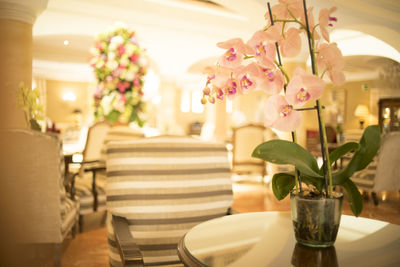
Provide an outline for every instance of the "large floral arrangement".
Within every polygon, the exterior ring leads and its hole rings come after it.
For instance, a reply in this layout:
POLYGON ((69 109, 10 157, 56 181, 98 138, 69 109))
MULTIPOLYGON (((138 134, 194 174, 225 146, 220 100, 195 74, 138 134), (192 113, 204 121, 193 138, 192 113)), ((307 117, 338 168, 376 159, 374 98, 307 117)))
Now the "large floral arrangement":
POLYGON ((366 167, 376 154, 380 141, 379 128, 375 126, 368 127, 365 131, 360 143, 347 143, 329 154, 323 116, 323 108, 320 101, 325 85, 324 77, 326 74, 334 85, 341 85, 346 81, 343 73, 344 59, 336 43, 330 42, 329 31, 338 19, 332 15, 337 8, 321 9, 317 21, 314 17, 312 6, 307 9, 305 0, 281 0, 271 8, 268 2, 268 10, 265 15, 266 25, 263 29, 256 31, 246 43, 239 37, 216 44, 226 52, 219 58, 215 67, 211 68, 203 93, 202 103, 214 103, 217 99, 222 100, 259 89, 265 91, 270 95, 265 104, 266 125, 282 131, 292 131, 292 141, 274 140, 261 144, 253 151, 253 156, 278 164, 290 164, 296 167, 296 172, 275 174, 272 181, 272 186, 275 196, 279 199, 284 199, 294 187, 301 192, 303 184, 309 185, 314 191, 327 197, 332 197, 332 186, 341 185, 347 191, 350 205, 354 214, 359 215, 362 209, 362 198, 354 183, 349 178, 353 173, 366 167), (300 126, 303 112, 309 110, 316 110, 321 137, 323 165, 320 169, 315 158, 306 150, 296 143, 296 129, 300 126), (307 44, 305 48, 309 51, 312 72, 300 67, 296 68, 290 78, 281 61, 281 57, 296 57, 302 50, 302 34, 307 44), (355 151, 353 158, 345 168, 332 174, 331 164, 349 151, 355 151))
POLYGON ((140 126, 144 126, 143 113, 145 104, 142 99, 143 93, 144 76, 147 69, 144 51, 139 45, 134 32, 121 25, 117 25, 108 31, 99 35, 94 47, 90 50, 93 56, 90 63, 94 70, 97 81, 94 96, 95 120, 104 120, 123 123, 135 122, 140 126))

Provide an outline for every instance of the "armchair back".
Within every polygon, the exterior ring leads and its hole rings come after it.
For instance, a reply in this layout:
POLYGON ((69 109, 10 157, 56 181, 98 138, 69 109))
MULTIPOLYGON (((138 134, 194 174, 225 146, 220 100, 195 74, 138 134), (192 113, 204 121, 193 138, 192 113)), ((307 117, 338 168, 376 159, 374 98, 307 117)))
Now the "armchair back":
MULTIPOLYGON (((160 136, 135 140, 110 142, 107 148, 107 184, 106 188, 107 200, 107 209, 111 214, 121 216, 127 219, 130 231, 142 254, 145 265, 179 264, 179 259, 177 253, 177 244, 187 231, 198 223, 214 218, 226 215, 233 201, 230 168, 226 147, 221 143, 208 142, 191 137, 160 136)), ((110 245, 110 261, 112 266, 117 266, 120 259, 117 247, 110 245)), ((109 226, 109 238, 114 238, 113 229, 109 226)), ((115 240, 110 240, 108 244, 115 244, 115 240)))
POLYGON ((8 217, 15 227, 14 230, 21 235, 18 236, 20 242, 27 243, 61 243, 66 233, 62 233, 62 202, 66 197, 65 189, 63 184, 64 170, 64 164, 61 147, 61 142, 57 137, 35 131, 22 129, 0 130, 1 150, 2 156, 0 161, 1 177, 0 195, 5 196, 7 203, 10 207, 8 217))

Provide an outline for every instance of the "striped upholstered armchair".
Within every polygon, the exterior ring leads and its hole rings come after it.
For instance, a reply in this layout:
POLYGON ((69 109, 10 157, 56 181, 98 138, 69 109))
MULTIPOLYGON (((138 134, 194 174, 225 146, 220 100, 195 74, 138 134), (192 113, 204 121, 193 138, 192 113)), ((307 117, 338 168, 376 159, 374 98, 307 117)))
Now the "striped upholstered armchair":
POLYGON ((9 221, 8 225, 16 235, 8 233, 16 244, 24 245, 15 260, 22 258, 29 262, 25 266, 31 265, 29 261, 40 257, 34 247, 52 245, 55 249, 54 266, 60 266, 62 247, 62 242, 68 234, 74 235, 74 227, 78 221, 79 202, 65 191, 64 160, 61 148, 61 142, 58 137, 26 129, 9 129, 0 131, 0 143, 1 151, 0 169, 1 175, 0 186, 1 206, 7 204, 6 212, 2 209, 2 222, 9 221))
POLYGON ((113 142, 109 143, 107 151, 107 182, 106 189, 109 217, 107 221, 110 263, 111 266, 167 266, 182 266, 177 254, 177 245, 179 241, 187 231, 198 223, 228 214, 233 200, 229 162, 225 145, 212 142, 206 142, 190 137, 161 136, 131 141, 113 142))

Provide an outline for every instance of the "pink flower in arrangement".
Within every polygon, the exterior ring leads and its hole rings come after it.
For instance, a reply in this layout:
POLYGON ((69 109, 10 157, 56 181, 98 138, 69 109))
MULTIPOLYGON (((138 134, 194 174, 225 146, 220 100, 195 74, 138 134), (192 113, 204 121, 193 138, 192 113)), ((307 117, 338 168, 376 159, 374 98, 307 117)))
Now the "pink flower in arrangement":
POLYGON ((257 79, 259 79, 260 72, 259 69, 258 65, 254 63, 250 63, 249 65, 236 69, 235 71, 237 75, 237 79, 239 83, 239 89, 241 93, 247 93, 256 89, 257 87, 257 79))
POLYGON ((103 88, 103 84, 99 84, 99 85, 95 87, 95 91, 93 97, 96 99, 101 99, 102 97, 103 88))
POLYGON ((113 78, 111 77, 113 76, 107 75, 105 79, 107 83, 108 82, 112 82, 113 78))
POLYGON ((274 67, 275 68, 260 68, 261 75, 260 75, 258 81, 257 79, 258 87, 258 88, 270 94, 276 94, 280 93, 283 88, 284 84, 284 79, 283 75, 280 70, 279 70, 274 67))
POLYGON ((119 101, 123 103, 125 106, 126 102, 126 98, 125 94, 121 94, 120 96, 119 94, 119 101))
POLYGON ((118 56, 122 56, 125 52, 126 51, 125 46, 124 44, 120 44, 117 49, 118 52, 118 56))
POLYGON ((117 87, 119 91, 119 92, 124 93, 126 90, 127 89, 129 88, 130 84, 129 82, 119 82, 117 83, 117 87))
POLYGON ((258 62, 265 66, 266 67, 274 67, 274 61, 276 56, 276 52, 275 41, 272 36, 272 35, 264 31, 260 30, 261 31, 257 31, 247 43, 250 47, 252 47, 255 51, 254 55, 258 62))
POLYGON ((104 49, 104 43, 100 42, 97 42, 95 45, 95 46, 101 53, 104 49))
POLYGON ((139 59, 139 55, 134 53, 134 55, 133 53, 130 57, 130 61, 134 62, 132 63, 137 63, 139 59))
POLYGON ((279 42, 280 47, 281 51, 283 57, 294 57, 298 55, 301 50, 301 40, 300 35, 301 31, 298 29, 294 28, 290 28, 286 33, 285 35, 285 39, 279 42))
POLYGON ((317 47, 318 51, 316 59, 318 68, 322 71, 328 71, 329 77, 333 84, 338 85, 342 85, 345 81, 345 77, 343 73, 344 64, 344 60, 341 52, 338 47, 336 43, 332 43, 328 44, 324 43, 317 47))
POLYGON ((272 127, 278 130, 283 131, 294 131, 300 124, 302 119, 302 115, 300 112, 293 109, 286 100, 284 96, 280 95, 273 95, 266 100, 265 107, 265 112, 266 116, 265 125, 269 127, 272 127))
POLYGON ((325 85, 324 81, 317 76, 308 73, 301 68, 296 68, 293 74, 293 76, 287 87, 286 94, 286 99, 288 103, 294 107, 300 107, 304 105, 307 101, 319 99, 321 96, 325 85))
POLYGON ((217 46, 221 48, 226 49, 226 52, 220 57, 218 61, 221 66, 229 68, 233 68, 239 66, 241 63, 243 59, 243 55, 246 54, 251 54, 255 51, 254 50, 243 42, 241 38, 236 38, 223 42, 217 43, 217 46))
POLYGON ((138 77, 135 77, 134 81, 133 79, 133 84, 135 87, 139 87, 140 85, 140 81, 138 77))
POLYGON ((327 29, 328 26, 332 27, 333 26, 333 22, 337 22, 337 18, 330 15, 338 9, 335 7, 331 7, 333 8, 327 9, 325 8, 320 11, 319 17, 319 21, 321 33, 324 39, 328 42, 329 42, 329 33, 327 29))

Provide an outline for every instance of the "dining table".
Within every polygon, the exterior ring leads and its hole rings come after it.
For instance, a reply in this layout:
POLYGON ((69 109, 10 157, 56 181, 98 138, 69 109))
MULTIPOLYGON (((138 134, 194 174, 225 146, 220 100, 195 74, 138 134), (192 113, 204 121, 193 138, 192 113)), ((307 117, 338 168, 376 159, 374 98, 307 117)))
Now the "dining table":
POLYGON ((197 225, 187 232, 178 245, 178 255, 185 266, 204 266, 217 267, 221 266, 242 267, 286 266, 313 267, 362 266, 385 267, 400 266, 400 225, 391 224, 383 221, 346 215, 342 215, 338 235, 334 246, 323 248, 316 248, 305 246, 296 242, 290 212, 252 212, 225 216, 207 221, 197 225))

